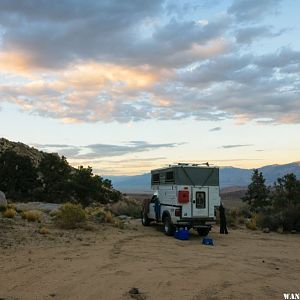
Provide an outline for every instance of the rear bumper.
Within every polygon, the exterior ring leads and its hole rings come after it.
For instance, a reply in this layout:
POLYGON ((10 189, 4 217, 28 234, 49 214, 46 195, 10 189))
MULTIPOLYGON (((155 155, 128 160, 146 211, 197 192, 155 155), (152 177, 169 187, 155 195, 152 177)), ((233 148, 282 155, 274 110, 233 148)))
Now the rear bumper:
POLYGON ((210 227, 216 223, 215 219, 213 218, 182 218, 176 221, 175 225, 186 226, 190 226, 196 228, 206 227, 210 227))

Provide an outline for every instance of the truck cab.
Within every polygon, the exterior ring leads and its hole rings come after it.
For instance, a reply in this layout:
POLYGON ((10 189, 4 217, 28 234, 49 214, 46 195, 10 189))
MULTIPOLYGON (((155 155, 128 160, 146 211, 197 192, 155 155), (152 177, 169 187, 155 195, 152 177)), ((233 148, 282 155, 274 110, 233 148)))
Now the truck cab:
POLYGON ((154 221, 158 223, 162 222, 164 225, 164 230, 167 235, 173 235, 175 229, 179 227, 195 228, 200 235, 207 235, 216 219, 216 208, 220 205, 219 168, 213 167, 185 164, 180 164, 176 165, 171 165, 166 168, 156 169, 151 171, 151 186, 154 192, 151 200, 144 204, 142 215, 142 223, 146 226, 154 221))

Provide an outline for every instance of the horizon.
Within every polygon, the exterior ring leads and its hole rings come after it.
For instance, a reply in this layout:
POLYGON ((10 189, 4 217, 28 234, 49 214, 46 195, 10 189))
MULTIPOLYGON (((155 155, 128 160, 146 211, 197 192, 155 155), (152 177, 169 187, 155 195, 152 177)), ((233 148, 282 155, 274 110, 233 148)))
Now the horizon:
MULTIPOLYGON (((202 163, 197 162, 199 163, 197 164, 204 165, 208 162, 209 163, 209 167, 217 167, 221 169, 228 168, 232 168, 246 170, 260 169, 265 167, 278 166, 283 166, 295 164, 299 164, 300 166, 300 161, 294 161, 283 164, 272 164, 256 166, 249 168, 243 168, 232 165, 219 165, 211 163, 204 159, 202 163)), ((150 174, 151 170, 142 173, 130 174, 120 174, 116 175, 112 174, 98 174, 104 177, 120 177, 141 176, 150 174)), ((190 162, 184 161, 186 162, 181 162, 165 164, 166 165, 159 166, 159 168, 164 168, 169 166, 170 165, 174 165, 180 163, 185 163, 192 164, 196 162, 190 162)), ((0 137, 0 139, 5 139, 9 141, 9 142, 18 143, 24 144, 26 146, 32 147, 38 150, 37 148, 34 147, 34 145, 27 145, 22 142, 23 141, 11 141, 7 139, 4 137, 0 137)), ((70 163, 68 157, 66 157, 67 160, 73 168, 77 168, 81 165, 75 165, 70 163)), ((61 156, 63 156, 56 152, 50 152, 44 151, 51 154, 56 154, 61 156)))
POLYGON ((300 2, 295 0, 270 0, 193 1, 181 0, 175 3, 171 1, 147 0, 142 2, 67 1, 47 2, 29 1, 22 3, 6 0, 0 2, 0 135, 9 140, 18 141, 44 151, 66 156, 72 166, 91 166, 96 174, 103 176, 127 176, 144 174, 153 169, 179 162, 203 163, 207 161, 222 166, 251 169, 269 165, 299 162, 300 140, 296 138, 300 130, 300 49, 298 13, 300 9, 300 2))

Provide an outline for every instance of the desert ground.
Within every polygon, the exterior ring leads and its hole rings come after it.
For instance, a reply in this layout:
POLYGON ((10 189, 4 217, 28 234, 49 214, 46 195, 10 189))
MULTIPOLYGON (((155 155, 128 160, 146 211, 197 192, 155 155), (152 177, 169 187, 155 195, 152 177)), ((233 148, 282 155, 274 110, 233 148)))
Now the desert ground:
POLYGON ((201 238, 193 232, 189 241, 180 241, 164 235, 158 225, 143 227, 138 220, 130 220, 125 229, 120 229, 107 224, 99 224, 90 232, 82 229, 64 230, 49 227, 49 234, 43 235, 38 232, 38 224, 20 220, 2 219, 0 223, 1 232, 0 237, 0 299, 10 300, 21 299, 167 299, 283 299, 283 292, 299 292, 300 288, 300 236, 296 234, 265 233, 243 229, 230 230, 230 235, 220 235, 216 226, 210 234, 214 241, 214 246, 201 245, 201 238), (140 294, 132 295, 127 292, 133 287, 138 288, 140 294))

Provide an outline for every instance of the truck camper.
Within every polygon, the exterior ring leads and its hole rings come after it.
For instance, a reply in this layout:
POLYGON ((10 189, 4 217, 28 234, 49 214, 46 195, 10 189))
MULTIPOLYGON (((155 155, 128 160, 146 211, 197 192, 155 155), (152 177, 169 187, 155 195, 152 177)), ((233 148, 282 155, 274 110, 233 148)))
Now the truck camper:
POLYGON ((208 234, 216 219, 216 210, 220 203, 219 172, 219 168, 215 167, 210 167, 208 163, 205 165, 179 163, 175 165, 169 165, 169 167, 157 169, 151 171, 151 186, 154 193, 150 201, 144 203, 142 214, 142 225, 147 226, 154 221, 158 223, 162 222, 164 225, 164 231, 166 235, 173 235, 175 229, 179 227, 193 228, 197 230, 200 236, 204 236, 208 234))

